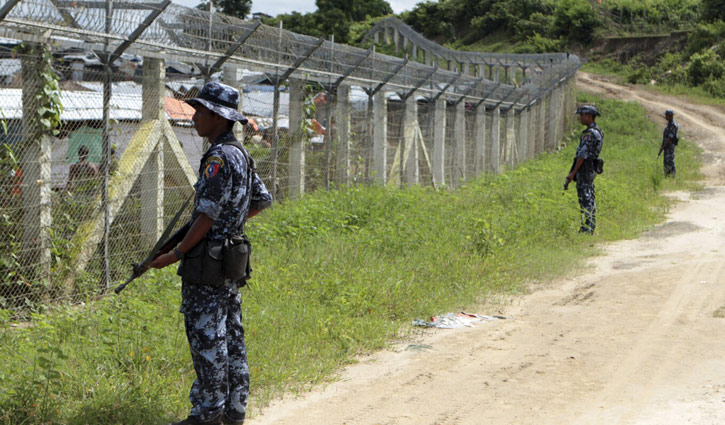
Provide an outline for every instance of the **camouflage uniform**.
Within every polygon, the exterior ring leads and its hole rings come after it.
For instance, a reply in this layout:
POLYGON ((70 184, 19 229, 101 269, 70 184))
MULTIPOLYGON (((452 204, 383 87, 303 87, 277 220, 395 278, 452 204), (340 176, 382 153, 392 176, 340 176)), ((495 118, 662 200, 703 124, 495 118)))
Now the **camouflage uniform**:
POLYGON ((582 132, 579 144, 577 148, 576 157, 585 160, 575 176, 576 182, 577 194, 582 216, 582 221, 580 231, 585 232, 593 233, 596 226, 596 213, 595 190, 594 180, 597 174, 595 170, 594 161, 599 158, 601 152, 603 141, 603 133, 595 121, 582 132))
POLYGON ((676 175, 675 158, 675 151, 676 145, 674 142, 677 138, 679 127, 677 123, 673 120, 668 123, 663 133, 663 145, 668 138, 672 140, 664 149, 664 171, 666 175, 674 177, 676 175))
MULTIPOLYGON (((222 415, 225 423, 241 423, 244 419, 249 391, 249 374, 243 328, 241 321, 241 296, 239 290, 240 281, 226 280, 217 286, 194 284, 182 280, 182 300, 180 312, 184 315, 186 332, 197 377, 191 388, 189 397, 192 404, 190 417, 206 423, 221 423, 222 415)), ((210 241, 219 241, 242 232, 250 208, 260 210, 270 206, 272 197, 257 174, 250 170, 248 162, 241 150, 232 145, 223 143, 237 140, 231 131, 219 136, 202 157, 195 189, 194 209, 191 219, 192 224, 202 213, 215 221, 204 237, 210 241)), ((215 112, 233 121, 247 121, 242 115, 230 109, 238 100, 238 93, 232 92, 231 101, 227 90, 234 90, 218 83, 209 83, 203 89, 200 97, 188 102, 194 106, 194 102, 203 104, 215 112), (208 103, 206 98, 220 103, 216 98, 228 103, 230 108, 220 108, 214 103, 208 103)), ((183 269, 183 259, 179 271, 183 269)))

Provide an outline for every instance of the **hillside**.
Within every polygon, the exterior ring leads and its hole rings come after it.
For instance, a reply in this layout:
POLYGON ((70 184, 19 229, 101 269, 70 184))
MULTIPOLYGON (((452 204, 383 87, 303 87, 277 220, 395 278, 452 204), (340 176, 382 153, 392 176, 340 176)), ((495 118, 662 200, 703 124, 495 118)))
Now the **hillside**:
POLYGON ((619 0, 527 0, 519 2, 509 2, 502 0, 443 0, 439 2, 428 1, 420 3, 411 11, 402 14, 401 18, 409 25, 429 38, 449 47, 466 50, 523 53, 561 51, 571 51, 595 64, 597 70, 616 74, 629 83, 654 84, 666 87, 695 88, 696 92, 707 97, 725 98, 725 22, 725 0, 651 0, 641 1, 619 0))

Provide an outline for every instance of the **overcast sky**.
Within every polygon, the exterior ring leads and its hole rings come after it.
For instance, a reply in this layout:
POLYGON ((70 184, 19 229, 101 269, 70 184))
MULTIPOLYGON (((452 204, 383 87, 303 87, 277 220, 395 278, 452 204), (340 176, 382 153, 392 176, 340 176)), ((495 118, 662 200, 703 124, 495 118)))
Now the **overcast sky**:
MULTIPOLYGON (((253 0, 252 8, 252 12, 262 12, 274 16, 284 13, 288 13, 295 11, 302 13, 314 12, 316 9, 315 0, 275 0, 269 1, 253 0)), ((395 13, 400 13, 407 10, 411 10, 417 3, 424 0, 387 0, 395 13)), ((173 0, 174 2, 187 7, 194 7, 202 1, 196 0, 173 0)))

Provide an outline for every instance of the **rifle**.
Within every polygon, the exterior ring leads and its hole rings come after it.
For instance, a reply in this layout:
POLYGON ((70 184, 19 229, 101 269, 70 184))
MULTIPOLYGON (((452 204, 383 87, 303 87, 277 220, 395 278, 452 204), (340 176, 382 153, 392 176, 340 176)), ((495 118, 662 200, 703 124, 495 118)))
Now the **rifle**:
POLYGON ((664 139, 661 145, 658 153, 657 158, 659 158, 664 149, 666 144, 669 139, 670 138, 665 138, 667 139, 664 139))
POLYGON ((191 222, 187 223, 178 230, 170 237, 169 236, 181 215, 192 198, 193 193, 176 213, 164 231, 159 239, 146 257, 140 264, 132 264, 132 274, 124 283, 115 288, 114 292, 118 294, 132 281, 144 274, 148 269, 150 263, 159 256, 169 252, 182 240, 191 227, 191 222))

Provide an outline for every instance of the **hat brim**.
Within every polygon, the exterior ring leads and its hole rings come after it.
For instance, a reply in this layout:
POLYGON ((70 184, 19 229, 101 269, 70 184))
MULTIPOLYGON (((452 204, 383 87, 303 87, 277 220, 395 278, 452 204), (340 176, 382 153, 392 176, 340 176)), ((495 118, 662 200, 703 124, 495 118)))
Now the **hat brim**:
POLYGON ((243 125, 247 125, 248 119, 244 115, 237 110, 232 108, 214 103, 205 99, 197 98, 193 98, 185 101, 186 103, 195 108, 200 104, 215 113, 226 119, 239 122, 243 125))

